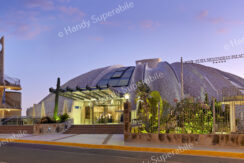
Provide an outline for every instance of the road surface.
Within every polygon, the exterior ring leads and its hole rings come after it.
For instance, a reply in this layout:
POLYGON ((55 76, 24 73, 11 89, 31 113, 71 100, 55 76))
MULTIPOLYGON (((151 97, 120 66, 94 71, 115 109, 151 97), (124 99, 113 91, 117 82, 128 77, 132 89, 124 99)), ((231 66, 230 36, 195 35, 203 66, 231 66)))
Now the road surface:
MULTIPOLYGON (((151 158, 156 159, 163 160, 159 162, 164 162, 163 158, 159 156, 164 156, 163 152, 160 154, 140 152, 117 151, 113 150, 93 149, 73 148, 69 147, 51 146, 47 145, 27 144, 10 143, 0 147, 0 163, 156 163, 156 161, 152 161, 151 158)), ((241 160, 222 158, 206 157, 198 156, 180 155, 176 155, 172 157, 165 160, 168 163, 244 163, 244 160, 241 160)))

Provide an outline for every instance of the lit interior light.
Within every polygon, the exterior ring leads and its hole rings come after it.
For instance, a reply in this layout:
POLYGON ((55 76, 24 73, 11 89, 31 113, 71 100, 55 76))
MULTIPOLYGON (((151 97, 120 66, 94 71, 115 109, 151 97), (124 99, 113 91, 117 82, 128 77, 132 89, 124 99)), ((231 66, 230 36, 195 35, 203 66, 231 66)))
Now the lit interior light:
POLYGON ((129 94, 125 94, 124 97, 125 99, 129 99, 130 97, 130 95, 129 94))

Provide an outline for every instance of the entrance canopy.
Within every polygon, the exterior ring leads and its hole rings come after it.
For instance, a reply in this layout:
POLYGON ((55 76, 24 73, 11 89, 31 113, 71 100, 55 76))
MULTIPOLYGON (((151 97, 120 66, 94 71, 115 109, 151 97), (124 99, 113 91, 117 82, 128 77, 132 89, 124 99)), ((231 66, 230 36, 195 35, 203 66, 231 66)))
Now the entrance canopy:
POLYGON ((107 88, 93 87, 86 86, 86 88, 81 88, 77 86, 76 89, 72 89, 68 87, 65 89, 60 88, 59 90, 51 88, 50 87, 50 92, 53 93, 57 93, 61 96, 75 100, 80 101, 102 101, 112 99, 121 99, 125 96, 123 94, 119 92, 114 88, 108 86, 107 88))
MULTIPOLYGON (((107 88, 96 87, 92 87, 86 86, 86 88, 81 88, 77 86, 75 90, 68 87, 65 89, 63 89, 58 86, 57 85, 57 89, 50 88, 50 92, 56 94, 55 107, 57 107, 58 100, 58 96, 62 96, 73 100, 71 116, 74 120, 74 124, 117 124, 122 123, 123 119, 123 105, 125 98, 123 94, 119 92, 114 88, 108 86, 107 88)), ((55 109, 54 112, 55 114, 55 109)))

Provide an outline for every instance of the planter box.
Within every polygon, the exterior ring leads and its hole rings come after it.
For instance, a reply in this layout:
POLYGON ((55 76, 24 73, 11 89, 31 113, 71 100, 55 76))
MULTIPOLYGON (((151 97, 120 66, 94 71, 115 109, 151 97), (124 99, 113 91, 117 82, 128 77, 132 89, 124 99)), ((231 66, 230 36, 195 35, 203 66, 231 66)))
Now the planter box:
POLYGON ((190 143, 194 145, 207 146, 227 146, 244 147, 244 134, 225 134, 227 135, 221 134, 205 134, 207 135, 201 134, 125 134, 124 138, 126 142, 141 143, 153 143, 158 144, 162 143, 163 144, 180 145, 190 143))
POLYGON ((66 131, 67 127, 68 126, 64 123, 55 123, 51 124, 35 124, 34 127, 34 134, 38 135, 41 134, 49 134, 62 133, 66 131))

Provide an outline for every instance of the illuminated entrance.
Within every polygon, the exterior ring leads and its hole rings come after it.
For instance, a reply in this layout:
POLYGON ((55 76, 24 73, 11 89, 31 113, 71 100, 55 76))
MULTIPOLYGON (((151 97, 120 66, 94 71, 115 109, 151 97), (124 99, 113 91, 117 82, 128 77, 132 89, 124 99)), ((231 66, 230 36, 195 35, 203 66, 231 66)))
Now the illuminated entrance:
MULTIPOLYGON (((62 96, 73 100, 72 109, 71 110, 70 116, 73 120, 75 125, 76 124, 119 124, 123 122, 123 117, 124 103, 126 100, 123 94, 119 93, 116 89, 109 87, 105 88, 97 87, 90 87, 82 88, 76 87, 76 89, 72 89, 67 87, 64 91, 64 89, 59 89, 58 94, 60 96, 62 96)), ((50 88, 50 92, 55 93, 57 94, 57 90, 51 89, 50 88)))
POLYGON ((238 119, 239 124, 241 128, 244 128, 244 118, 243 118, 244 109, 239 109, 242 110, 243 110, 243 111, 240 112, 240 118, 236 118, 236 106, 240 106, 242 105, 243 107, 244 103, 244 96, 242 95, 238 95, 240 96, 225 97, 223 98, 223 102, 220 102, 225 105, 229 105, 230 107, 230 124, 231 132, 236 132, 237 130, 237 122, 236 120, 238 119))
POLYGON ((123 120, 123 110, 124 110, 123 106, 126 99, 125 97, 129 98, 129 96, 125 95, 118 91, 121 88, 129 86, 130 80, 135 68, 136 67, 121 67, 111 71, 107 73, 97 82, 96 87, 89 87, 87 84, 85 88, 80 88, 79 86, 70 88, 71 87, 61 88, 60 84, 60 80, 58 77, 57 85, 56 89, 50 88, 50 92, 55 94, 55 105, 53 118, 56 119, 58 118, 58 110, 59 96, 62 96, 72 100, 73 102, 71 110, 70 117, 74 119, 74 124, 120 124, 123 120))

